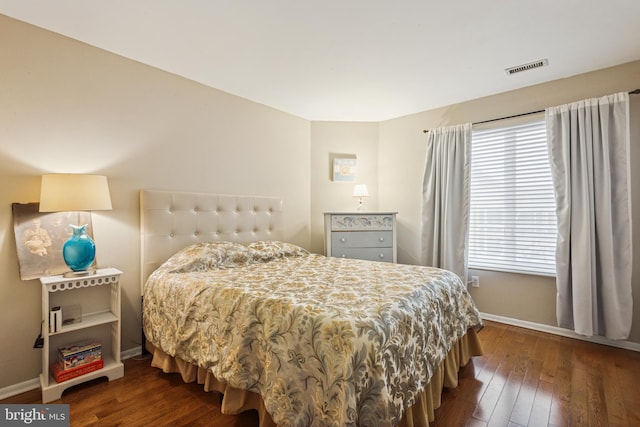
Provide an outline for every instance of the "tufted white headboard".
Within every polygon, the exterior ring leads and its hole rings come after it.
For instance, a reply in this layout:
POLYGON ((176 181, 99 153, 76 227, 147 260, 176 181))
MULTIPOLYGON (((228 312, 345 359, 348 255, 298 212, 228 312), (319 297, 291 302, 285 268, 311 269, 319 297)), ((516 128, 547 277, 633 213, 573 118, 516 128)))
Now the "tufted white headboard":
POLYGON ((140 195, 141 237, 141 285, 143 287, 149 275, 173 254, 179 250, 194 243, 223 240, 244 243, 260 240, 282 240, 282 199, 274 197, 268 197, 195 193, 148 190, 141 190, 140 195))

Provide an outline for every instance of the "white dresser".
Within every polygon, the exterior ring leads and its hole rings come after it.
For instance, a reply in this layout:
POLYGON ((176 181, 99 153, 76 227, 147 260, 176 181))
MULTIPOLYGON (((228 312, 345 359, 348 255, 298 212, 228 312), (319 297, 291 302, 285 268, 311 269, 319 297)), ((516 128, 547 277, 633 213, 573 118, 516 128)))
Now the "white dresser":
POLYGON ((396 212, 328 212, 324 214, 325 236, 325 252, 328 256, 397 263, 397 245, 396 212))

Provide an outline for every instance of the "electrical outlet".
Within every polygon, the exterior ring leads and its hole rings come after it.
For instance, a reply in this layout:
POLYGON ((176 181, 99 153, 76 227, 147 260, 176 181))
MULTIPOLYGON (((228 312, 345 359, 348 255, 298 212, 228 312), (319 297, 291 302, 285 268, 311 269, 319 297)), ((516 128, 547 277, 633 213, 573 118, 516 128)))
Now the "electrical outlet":
POLYGON ((480 287, 479 278, 479 276, 472 276, 471 279, 471 286, 476 288, 480 287))

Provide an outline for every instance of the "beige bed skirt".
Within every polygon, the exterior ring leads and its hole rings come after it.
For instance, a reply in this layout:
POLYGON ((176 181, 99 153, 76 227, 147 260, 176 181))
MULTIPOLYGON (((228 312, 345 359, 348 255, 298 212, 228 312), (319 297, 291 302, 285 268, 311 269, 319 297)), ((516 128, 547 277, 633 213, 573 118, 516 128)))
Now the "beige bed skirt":
MULTIPOLYGON (((434 412, 441 404, 442 387, 453 388, 458 385, 458 372, 461 367, 466 365, 472 357, 482 355, 482 347, 477 335, 476 330, 472 328, 456 343, 432 377, 430 382, 413 406, 408 408, 398 427, 428 427, 430 421, 434 421, 434 412)), ((222 414, 236 414, 253 409, 259 411, 259 427, 276 427, 260 396, 256 393, 231 387, 225 383, 216 379, 210 372, 177 358, 172 357, 147 342, 145 347, 153 356, 151 365, 161 369, 166 373, 180 373, 185 382, 197 382, 204 385, 204 391, 216 391, 223 394, 221 409, 222 414)))

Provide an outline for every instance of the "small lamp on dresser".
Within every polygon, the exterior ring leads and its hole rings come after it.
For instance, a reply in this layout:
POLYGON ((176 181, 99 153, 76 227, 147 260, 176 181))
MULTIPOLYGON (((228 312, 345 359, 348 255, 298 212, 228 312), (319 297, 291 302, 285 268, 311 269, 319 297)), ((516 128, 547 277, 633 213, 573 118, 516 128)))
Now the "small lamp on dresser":
MULTIPOLYGON (((80 211, 111 210, 112 208, 107 180, 105 176, 78 174, 48 174, 42 176, 39 212, 71 212, 80 211)), ((87 224, 70 224, 74 234, 63 245, 63 257, 65 262, 71 270, 65 276, 78 276, 94 274, 96 269, 89 269, 95 260, 95 244, 86 231, 87 224)))
POLYGON ((359 212, 363 211, 364 198, 369 197, 368 192, 366 184, 357 184, 354 188, 353 197, 359 199, 359 202, 357 210, 359 212))

